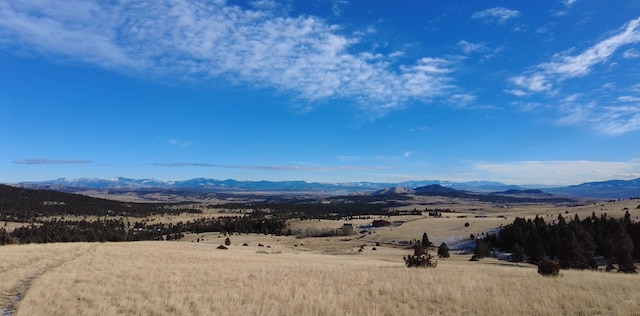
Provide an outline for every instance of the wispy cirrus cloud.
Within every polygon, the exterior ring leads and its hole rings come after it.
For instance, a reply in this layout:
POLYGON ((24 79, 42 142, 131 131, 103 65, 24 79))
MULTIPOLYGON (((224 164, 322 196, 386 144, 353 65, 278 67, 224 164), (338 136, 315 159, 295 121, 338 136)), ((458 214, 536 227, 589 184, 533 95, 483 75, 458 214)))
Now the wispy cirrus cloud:
POLYGON ((154 166, 161 167, 219 167, 218 165, 207 163, 196 163, 180 162, 177 162, 173 163, 155 163, 151 164, 154 166))
POLYGON ((626 180, 640 177, 640 160, 623 161, 619 162, 576 160, 574 161, 526 161, 504 162, 500 163, 496 162, 479 162, 474 164, 475 169, 485 173, 508 183, 525 184, 529 184, 536 183, 540 184, 559 185, 576 184, 593 181, 599 181, 615 179, 622 179, 626 180), (548 179, 566 179, 570 182, 548 182, 548 179))
POLYGON ((476 19, 482 20, 486 23, 493 23, 502 24, 511 19, 516 18, 520 15, 520 11, 508 9, 504 7, 496 7, 488 9, 482 11, 474 12, 471 16, 471 18, 476 19))
MULTIPOLYGON (((555 55, 551 61, 539 64, 520 75, 509 78, 509 83, 516 88, 503 91, 519 97, 527 97, 533 94, 543 94, 549 97, 556 98, 557 107, 560 111, 560 117, 556 123, 563 125, 588 126, 603 134, 610 135, 619 135, 630 132, 640 130, 640 103, 632 96, 621 95, 607 99, 608 93, 588 95, 577 101, 574 94, 571 99, 565 98, 561 91, 561 83, 569 80, 587 76, 593 72, 595 67, 608 61, 617 50, 626 45, 640 43, 640 17, 628 22, 610 36, 577 53, 572 49, 555 55)), ((632 57, 634 50, 626 50, 621 57, 626 58, 632 57)), ((616 89, 616 84, 608 83, 603 89, 616 89)))
MULTIPOLYGON (((340 27, 313 16, 289 16, 276 8, 274 1, 256 1, 250 9, 229 5, 222 1, 186 0, 164 1, 108 2, 71 0, 54 0, 50 1, 4 1, 0 3, 0 46, 17 47, 73 62, 86 63, 112 70, 138 75, 189 81, 226 80, 236 84, 272 88, 311 101, 335 98, 355 100, 364 110, 381 112, 402 107, 404 103, 412 101, 427 102, 452 90, 452 61, 434 57, 426 57, 401 65, 389 62, 394 56, 380 56, 374 59, 349 49, 362 38, 340 34, 340 27)), ((515 11, 497 11, 503 13, 486 13, 502 22, 515 11)))
POLYGON ((278 171, 309 171, 324 172, 347 171, 379 170, 389 169, 392 167, 386 166, 367 166, 345 165, 335 166, 313 165, 297 165, 293 164, 289 165, 284 164, 264 165, 224 165, 205 163, 176 162, 174 163, 153 163, 152 166, 163 167, 191 167, 210 168, 212 167, 217 168, 232 169, 255 170, 278 171))
POLYGON ((93 162, 88 160, 64 160, 50 159, 36 158, 31 159, 19 160, 13 161, 14 164, 31 165, 75 165, 90 164, 93 162))
POLYGON ((593 101, 585 103, 573 102, 567 103, 562 106, 564 115, 556 121, 559 124, 564 125, 581 126, 585 125, 590 126, 601 133, 614 136, 640 130, 640 102, 635 101, 635 104, 617 104, 603 105, 593 101))
POLYGON ((192 143, 188 141, 182 141, 175 139, 171 139, 167 141, 171 145, 180 147, 184 148, 193 146, 192 145, 192 143))
POLYGON ((465 40, 462 40, 457 43, 457 45, 463 52, 467 54, 476 52, 480 52, 486 50, 486 48, 485 44, 481 43, 472 43, 465 40))
POLYGON ((640 17, 629 22, 618 32, 614 35, 601 41, 577 54, 572 55, 572 50, 555 55, 552 61, 539 64, 532 70, 522 75, 510 78, 511 82, 520 88, 530 92, 542 92, 551 90, 553 85, 565 80, 584 76, 590 73, 595 66, 604 62, 619 48, 625 45, 640 42, 640 17))
POLYGON ((633 48, 629 49, 627 49, 627 50, 623 52, 623 58, 630 59, 632 59, 640 57, 640 52, 633 48))

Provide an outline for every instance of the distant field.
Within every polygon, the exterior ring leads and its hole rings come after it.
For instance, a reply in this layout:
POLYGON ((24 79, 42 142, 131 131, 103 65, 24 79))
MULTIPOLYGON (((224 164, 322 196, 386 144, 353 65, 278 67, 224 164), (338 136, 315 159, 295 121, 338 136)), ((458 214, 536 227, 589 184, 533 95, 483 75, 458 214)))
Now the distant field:
MULTIPOLYGON (((351 255, 324 255, 310 249, 304 250, 289 245, 294 239, 278 242, 266 236, 230 236, 240 242, 250 242, 250 246, 231 245, 229 250, 216 250, 217 238, 200 242, 87 243, 7 246, 0 247, 0 292, 3 296, 0 305, 10 308, 17 315, 420 315, 460 314, 505 315, 530 314, 543 315, 584 314, 637 315, 640 305, 639 276, 586 271, 562 271, 562 278, 545 278, 538 275, 534 267, 527 265, 517 266, 492 259, 484 259, 480 262, 468 262, 466 255, 440 261, 436 269, 409 269, 404 266, 401 257, 407 250, 385 247, 373 252, 368 246, 363 253, 351 255), (272 248, 256 247, 259 239, 272 248), (12 304, 19 292, 19 300, 12 304)), ((300 244, 308 239, 297 239, 300 244)))
MULTIPOLYGON (((388 217, 372 216, 367 219, 341 220, 322 220, 290 221, 291 227, 302 230, 313 229, 320 230, 324 228, 339 228, 345 223, 351 223, 355 226, 371 224, 374 219, 382 219, 392 222, 401 222, 401 225, 374 229, 371 233, 359 234, 361 242, 395 244, 412 239, 419 239, 425 231, 433 243, 437 245, 444 241, 449 245, 469 238, 471 234, 478 235, 494 231, 501 227, 512 223, 516 217, 532 219, 537 215, 541 217, 548 223, 555 221, 560 214, 568 220, 572 219, 577 215, 582 219, 592 215, 600 216, 605 213, 611 217, 620 218, 624 216, 625 211, 629 211, 632 219, 640 222, 640 200, 626 200, 611 202, 606 202, 577 206, 570 206, 547 204, 506 205, 465 201, 454 201, 441 199, 438 205, 428 206, 429 209, 442 208, 448 208, 453 212, 443 213, 441 218, 429 217, 426 212, 421 216, 396 216, 388 217)), ((402 208, 424 210, 425 206, 420 204, 402 208)))

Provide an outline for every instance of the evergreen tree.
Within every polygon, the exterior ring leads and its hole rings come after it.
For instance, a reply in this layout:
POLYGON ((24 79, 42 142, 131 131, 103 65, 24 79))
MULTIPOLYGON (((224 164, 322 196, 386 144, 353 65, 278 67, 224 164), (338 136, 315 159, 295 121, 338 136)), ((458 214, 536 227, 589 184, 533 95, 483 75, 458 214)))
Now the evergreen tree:
POLYGON ((542 259, 546 254, 543 243, 541 239, 536 232, 532 232, 529 236, 526 242, 525 247, 525 252, 529 257, 529 262, 536 263, 542 259))
POLYGON ((433 245, 429 239, 426 232, 424 234, 423 232, 422 240, 421 245, 422 243, 422 247, 426 248, 428 247, 432 247, 433 245))
POLYGON ((449 258, 450 256, 449 252, 449 248, 446 244, 445 242, 442 242, 438 249, 438 256, 441 258, 449 258))
POLYGON ((627 273, 636 273, 636 268, 633 261, 633 254, 634 246, 633 242, 622 226, 615 232, 615 238, 618 242, 616 246, 615 253, 615 258, 617 262, 619 267, 619 271, 627 273))
POLYGON ((524 248, 523 248, 517 244, 515 244, 512 250, 511 261, 517 263, 523 262, 525 259, 525 252, 524 248))
POLYGON ((474 257, 479 260, 480 259, 487 257, 490 253, 490 249, 488 245, 484 242, 478 239, 476 239, 476 247, 474 251, 474 257))

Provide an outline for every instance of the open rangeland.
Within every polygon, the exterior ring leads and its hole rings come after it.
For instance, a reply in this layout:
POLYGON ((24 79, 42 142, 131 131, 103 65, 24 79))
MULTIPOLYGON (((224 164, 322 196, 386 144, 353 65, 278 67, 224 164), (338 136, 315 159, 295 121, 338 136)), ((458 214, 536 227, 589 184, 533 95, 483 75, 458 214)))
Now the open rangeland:
MULTIPOLYGON (((310 250, 306 251, 269 237, 256 235, 243 240, 251 244, 244 246, 232 244, 227 251, 216 249, 218 239, 202 242, 72 243, 68 244, 14 245, 0 247, 0 291, 5 312, 20 315, 325 315, 418 315, 461 314, 502 315, 525 314, 545 315, 582 314, 633 315, 640 311, 640 276, 587 271, 562 271, 562 277, 548 278, 538 275, 534 266, 516 265, 485 258, 479 262, 467 262, 468 256, 454 256, 429 269, 405 267, 401 256, 409 250, 387 247, 374 251, 367 247, 363 252, 352 255, 327 255, 310 250), (270 247, 257 247, 259 239, 270 247)), ((297 239, 301 244, 309 239, 297 239)), ((243 236, 230 236, 235 240, 243 236)))
MULTIPOLYGON (((577 215, 581 218, 605 213, 618 218, 629 210, 633 221, 639 221, 640 211, 637 200, 589 203, 582 205, 525 204, 509 205, 450 200, 411 205, 405 209, 446 208, 452 210, 438 218, 429 215, 369 216, 339 220, 289 220, 289 227, 296 232, 311 232, 339 228, 347 222, 353 225, 355 234, 347 236, 303 238, 257 234, 231 234, 229 250, 216 249, 227 237, 219 233, 188 234, 179 242, 88 243, 11 245, 0 247, 0 309, 4 315, 254 315, 434 315, 443 314, 496 315, 519 314, 550 315, 567 314, 606 315, 635 315, 640 309, 640 276, 590 271, 562 270, 559 279, 538 276, 535 266, 524 264, 517 265, 491 258, 469 263, 470 253, 452 250, 452 257, 438 262, 435 269, 405 268, 402 256, 412 253, 407 248, 409 241, 420 239, 425 231, 435 245, 443 241, 452 246, 469 240, 470 234, 478 235, 511 223, 515 217, 533 218, 537 215, 552 223, 560 214, 568 219, 577 215), (392 226, 370 228, 373 219, 386 219, 392 226)), ((173 223, 203 217, 231 215, 228 210, 218 210, 203 206, 202 214, 160 215, 146 218, 147 221, 173 223)), ((7 223, 9 231, 18 224, 7 223)))

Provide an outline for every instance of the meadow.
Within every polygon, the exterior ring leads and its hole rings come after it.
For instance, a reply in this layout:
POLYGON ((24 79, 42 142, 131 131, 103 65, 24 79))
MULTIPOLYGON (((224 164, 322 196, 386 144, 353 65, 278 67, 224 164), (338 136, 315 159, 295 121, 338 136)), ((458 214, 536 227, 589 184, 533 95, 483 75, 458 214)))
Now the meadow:
MULTIPOLYGON (((406 268, 402 257, 412 252, 398 242, 418 238, 427 231, 433 243, 467 238, 470 233, 478 234, 512 222, 515 216, 531 218, 537 215, 552 218, 559 215, 587 217, 593 212, 620 215, 628 208, 636 221, 640 213, 636 201, 617 201, 576 207, 528 205, 510 206, 452 204, 457 210, 437 218, 426 216, 398 216, 391 219, 404 221, 402 225, 375 229, 371 232, 344 237, 310 238, 256 234, 229 234, 231 242, 228 250, 216 249, 227 237, 219 233, 189 234, 180 241, 156 241, 121 243, 84 243, 9 245, 0 247, 0 307, 4 315, 358 315, 497 315, 520 314, 547 315, 634 315, 640 312, 640 275, 591 271, 561 270, 561 278, 540 277, 534 265, 509 263, 492 258, 470 263, 470 252, 452 251, 452 258, 438 260, 437 268, 406 268)), ((291 227, 302 230, 311 229, 338 228, 344 223, 367 224, 371 219, 356 219, 341 221, 315 220, 291 221, 291 227)), ((157 220, 176 220, 160 216, 157 220)))
MULTIPOLYGON (((215 242, 166 242, 107 243, 83 243, 32 245, 13 245, 0 247, 0 255, 3 259, 0 269, 2 304, 16 315, 332 315, 415 315, 475 314, 492 315, 521 314, 552 315, 566 314, 607 315, 633 315, 640 310, 639 276, 589 271, 562 271, 562 277, 551 278, 539 276, 534 266, 524 264, 516 265, 489 258, 478 262, 467 262, 468 256, 456 255, 449 259, 441 260, 435 269, 405 268, 401 256, 409 250, 381 246, 376 252, 366 248, 364 252, 351 255, 331 255, 274 244, 267 248, 253 243, 248 246, 231 245, 228 250, 218 250, 215 242)), ((261 241, 264 237, 254 236, 246 237, 261 241)))

